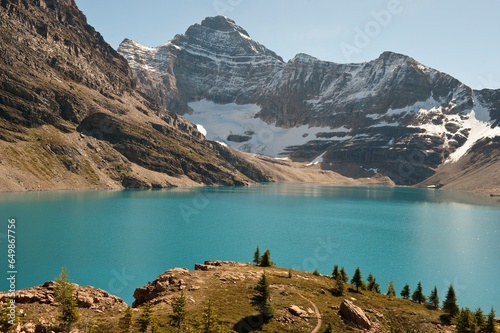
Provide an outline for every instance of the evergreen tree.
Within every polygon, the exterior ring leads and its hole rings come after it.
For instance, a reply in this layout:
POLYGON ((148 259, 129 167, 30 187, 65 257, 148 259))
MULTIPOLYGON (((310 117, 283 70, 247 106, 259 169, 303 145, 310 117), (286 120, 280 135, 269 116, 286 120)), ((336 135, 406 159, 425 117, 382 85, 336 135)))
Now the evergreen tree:
POLYGON ((319 276, 320 274, 318 270, 316 268, 312 274, 316 276, 319 276))
POLYGON ((271 255, 269 250, 266 250, 263 255, 261 259, 260 266, 263 267, 271 267, 273 264, 271 260, 271 255))
POLYGON ((268 300, 270 299, 270 289, 268 281, 265 273, 263 273, 257 284, 254 288, 255 293, 252 299, 254 305, 260 307, 268 300))
POLYGON ((271 303, 269 299, 267 299, 264 303, 262 307, 260 312, 263 317, 265 322, 267 322, 274 317, 274 308, 271 303))
POLYGON ((404 299, 409 299, 410 295, 410 288, 408 284, 406 284, 403 288, 400 294, 404 299))
POLYGON ((76 300, 74 295, 75 291, 74 285, 70 283, 68 275, 66 269, 63 267, 60 275, 56 279, 56 283, 54 289, 54 297, 55 301, 59 304, 61 312, 59 318, 63 323, 65 330, 70 331, 72 326, 79 318, 76 300))
POLYGON ((152 319, 153 314, 153 310, 150 303, 146 303, 142 309, 142 312, 140 316, 137 320, 137 324, 139 325, 139 332, 144 333, 146 333, 151 324, 152 324, 153 318, 152 319))
POLYGON ((428 298, 430 306, 434 309, 438 309, 440 301, 439 298, 438 294, 437 287, 435 286, 428 298))
POLYGON ((396 295, 395 287, 394 286, 394 282, 391 280, 388 285, 387 290, 386 296, 387 295, 391 297, 395 297, 396 295))
POLYGON ((206 306, 203 311, 200 317, 194 319, 192 323, 192 330, 189 332, 196 333, 227 333, 234 332, 228 328, 219 318, 216 310, 212 303, 211 299, 209 299, 206 306))
POLYGON ((288 271, 288 278, 291 279, 293 277, 292 272, 292 271, 290 268, 288 271))
POLYGON ((376 282, 376 278, 370 273, 367 280, 368 282, 367 286, 367 290, 378 293, 380 293, 380 285, 376 282))
POLYGON ((456 295, 452 284, 450 286, 447 293, 445 301, 443 303, 443 311, 450 315, 450 317, 454 317, 458 314, 459 310, 457 303, 456 295))
POLYGON ((480 307, 478 308, 477 308, 474 314, 476 326, 477 326, 481 331, 485 324, 485 320, 483 311, 480 307))
POLYGON ((343 266, 340 270, 340 274, 342 278, 344 281, 344 283, 347 283, 349 280, 348 274, 346 272, 343 266))
POLYGON ((177 332, 182 332, 183 328, 185 324, 187 314, 186 305, 186 299, 182 291, 180 296, 173 299, 171 305, 172 309, 172 313, 170 316, 170 324, 176 328, 177 328, 177 332))
POLYGON ((426 299, 425 295, 423 293, 421 282, 418 282, 418 284, 416 290, 413 292, 412 296, 412 300, 420 304, 425 303, 426 299))
POLYGON ((332 273, 332 278, 336 280, 339 275, 339 269, 338 265, 334 265, 334 267, 332 273))
POLYGON ((456 329, 457 333, 474 333, 475 331, 475 319, 474 314, 469 308, 465 308, 465 309, 460 310, 458 314, 455 319, 456 329))
POLYGON ((10 314, 10 300, 9 302, 8 300, 3 303, 0 320, 0 332, 10 332, 9 329, 17 323, 19 317, 17 312, 17 308, 15 308, 14 319, 10 314))
POLYGON ((212 303, 211 299, 209 299, 206 307, 203 311, 202 316, 202 328, 203 328, 202 332, 210 333, 212 332, 216 332, 216 328, 218 319, 214 309, 212 303))
POLYGON ((260 250, 258 245, 254 254, 254 258, 253 261, 257 266, 260 265, 261 261, 260 250))
POLYGON ((333 328, 331 324, 332 323, 328 323, 328 324, 324 332, 322 333, 333 333, 333 328))
POLYGON ((130 330, 132 323, 132 308, 129 306, 122 317, 119 320, 119 328, 121 329, 123 333, 127 333, 131 331, 130 330))
POLYGON ((351 284, 355 286, 356 287, 356 291, 359 291, 360 286, 361 287, 363 287, 364 284, 362 278, 361 272, 359 267, 357 267, 354 274, 352 279, 351 280, 351 284))
POLYGON ((336 280, 335 286, 332 291, 333 291, 333 294, 337 296, 343 296, 345 293, 345 288, 344 281, 341 275, 339 274, 338 273, 336 280))
POLYGON ((265 273, 263 273, 260 279, 255 287, 254 286, 255 293, 252 299, 252 304, 257 307, 260 313, 263 317, 266 322, 270 320, 274 315, 274 309, 270 301, 270 289, 268 281, 265 273))
POLYGON ((496 332, 495 327, 495 312, 493 308, 492 308, 488 316, 486 323, 482 332, 487 333, 494 333, 496 332))

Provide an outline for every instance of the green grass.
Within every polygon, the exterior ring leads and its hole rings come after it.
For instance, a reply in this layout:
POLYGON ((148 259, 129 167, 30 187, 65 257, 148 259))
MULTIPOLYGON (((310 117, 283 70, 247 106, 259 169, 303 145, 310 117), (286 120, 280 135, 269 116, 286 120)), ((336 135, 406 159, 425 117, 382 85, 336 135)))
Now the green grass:
MULTIPOLYGON (((384 332, 396 331, 405 332, 439 332, 438 325, 442 325, 439 318, 442 312, 430 310, 424 306, 399 298, 393 298, 364 290, 358 293, 351 289, 340 297, 333 296, 330 290, 334 285, 333 279, 325 276, 316 276, 311 273, 292 271, 292 278, 288 277, 289 270, 274 267, 265 269, 271 287, 271 301, 275 309, 275 318, 261 327, 261 332, 309 332, 316 326, 317 320, 313 314, 306 320, 291 315, 287 309, 292 305, 297 305, 306 310, 312 306, 301 295, 316 304, 322 316, 323 323, 321 333, 330 322, 336 332, 354 332, 354 328, 344 323, 338 314, 338 308, 343 299, 355 299, 354 303, 366 312, 370 319, 378 324, 384 332)), ((188 321, 199 316, 210 298, 219 318, 231 329, 239 321, 249 316, 259 314, 251 304, 251 298, 254 293, 253 289, 264 269, 251 265, 225 266, 214 271, 194 271, 187 277, 182 277, 187 282, 187 287, 183 292, 187 299, 188 321)), ((77 327, 84 330, 91 323, 94 327, 92 332, 104 332, 108 333, 121 332, 117 323, 124 313, 98 313, 91 310, 83 309, 77 327)), ((171 306, 165 301, 154 305, 154 317, 162 332, 175 332, 170 323, 171 306)), ((19 305, 19 307, 28 307, 23 321, 35 320, 50 313, 53 319, 57 311, 56 307, 44 305, 19 305)), ((134 322, 140 316, 141 308, 133 310, 134 322)), ((180 291, 168 293, 168 297, 180 296, 180 291)), ((137 332, 138 327, 135 323, 132 332, 137 332)))

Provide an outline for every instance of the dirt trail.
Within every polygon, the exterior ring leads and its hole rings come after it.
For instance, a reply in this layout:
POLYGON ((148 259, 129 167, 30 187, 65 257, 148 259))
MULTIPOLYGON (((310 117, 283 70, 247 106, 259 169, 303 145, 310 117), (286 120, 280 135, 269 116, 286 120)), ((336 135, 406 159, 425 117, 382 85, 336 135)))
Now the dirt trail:
POLYGON ((322 319, 321 314, 318 308, 315 303, 303 296, 304 295, 299 294, 300 298, 301 297, 310 303, 314 309, 317 320, 317 324, 315 328, 310 332, 312 333, 318 333, 321 328, 322 324, 322 319))

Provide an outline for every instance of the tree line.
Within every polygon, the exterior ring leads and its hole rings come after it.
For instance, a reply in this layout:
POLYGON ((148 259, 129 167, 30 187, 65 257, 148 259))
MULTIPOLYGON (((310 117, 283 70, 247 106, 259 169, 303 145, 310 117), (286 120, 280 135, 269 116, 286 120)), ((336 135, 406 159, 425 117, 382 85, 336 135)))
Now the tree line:
MULTIPOLYGON (((451 283, 441 307, 437 288, 435 285, 428 297, 424 295, 420 280, 412 294, 409 284, 405 284, 399 295, 404 299, 410 300, 416 303, 425 305, 430 309, 443 311, 445 313, 440 317, 444 322, 456 324, 457 333, 472 333, 476 332, 487 333, 495 333, 495 312, 493 307, 486 317, 481 307, 473 311, 468 308, 459 308, 454 288, 451 283)), ((381 293, 380 285, 376 282, 376 278, 370 273, 366 282, 363 280, 360 268, 357 267, 350 281, 351 285, 355 287, 358 293, 360 289, 378 293, 381 293)), ((341 296, 345 294, 346 289, 345 284, 349 282, 349 278, 345 271, 344 267, 340 268, 335 264, 330 277, 335 280, 335 284, 332 289, 332 293, 337 296, 341 296)), ((396 297, 396 291, 392 280, 388 283, 386 294, 390 297, 396 297)))

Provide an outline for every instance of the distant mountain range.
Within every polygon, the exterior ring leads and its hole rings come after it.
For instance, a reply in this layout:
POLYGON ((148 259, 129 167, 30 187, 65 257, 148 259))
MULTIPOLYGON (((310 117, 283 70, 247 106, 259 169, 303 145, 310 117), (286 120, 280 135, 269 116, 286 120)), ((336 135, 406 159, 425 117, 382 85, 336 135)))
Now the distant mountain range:
MULTIPOLYGON (((412 185, 422 182, 466 157, 475 156, 476 166, 497 169, 498 145, 500 110, 500 90, 474 90, 449 75, 428 67, 407 56, 385 51, 377 60, 356 64, 339 64, 320 60, 305 54, 299 54, 288 62, 250 37, 248 33, 228 17, 218 16, 208 18, 188 28, 185 33, 158 47, 150 48, 128 39, 121 43, 118 52, 126 58, 138 82, 138 89, 155 100, 158 104, 199 124, 207 131, 207 137, 246 151, 278 156, 287 156, 296 161, 320 163, 322 168, 332 170, 351 177, 368 177, 376 172, 390 177, 398 184, 412 185), (491 152, 486 163, 482 157, 485 149, 491 152)), ((433 180, 446 184, 452 180, 444 176, 433 180)))
POLYGON ((286 165, 296 176, 302 168, 322 168, 317 175, 341 175, 359 179, 376 178, 388 185, 387 176, 399 184, 441 184, 448 188, 500 192, 499 149, 500 90, 473 90, 448 75, 427 67, 404 55, 387 52, 375 60, 360 64, 334 64, 301 53, 288 62, 254 40, 232 20, 222 16, 207 18, 161 46, 150 49, 126 38, 116 52, 88 22, 73 0, 4 0, 0 5, 0 191, 60 189, 188 186, 197 185, 240 185, 272 180, 269 174, 277 175, 275 165, 288 162, 236 153, 226 146, 279 158, 287 157, 298 163, 286 165))

